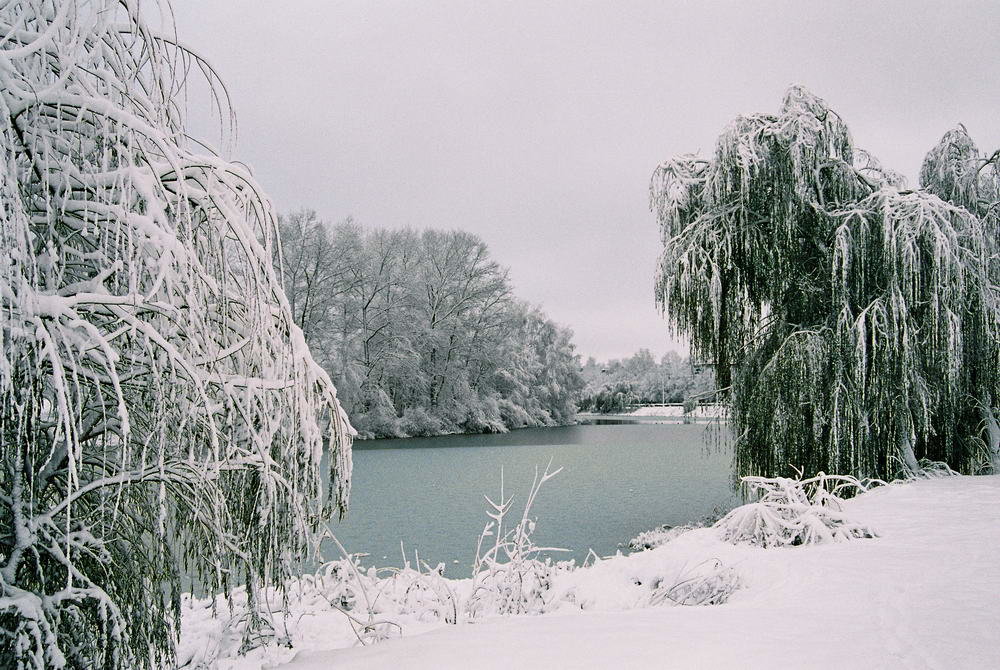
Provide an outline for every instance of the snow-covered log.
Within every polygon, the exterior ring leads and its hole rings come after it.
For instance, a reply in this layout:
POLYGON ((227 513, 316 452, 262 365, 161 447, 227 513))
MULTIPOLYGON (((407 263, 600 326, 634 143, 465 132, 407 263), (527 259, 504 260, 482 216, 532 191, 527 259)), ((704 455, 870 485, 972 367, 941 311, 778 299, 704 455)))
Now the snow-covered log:
POLYGON ((271 205, 246 167, 220 158, 186 136, 182 111, 187 76, 200 70, 223 101, 225 91, 207 63, 181 44, 171 30, 157 31, 146 19, 150 8, 136 0, 25 1, 0 5, 0 327, 3 340, 0 373, 0 656, 17 668, 158 667, 172 656, 182 585, 225 591, 245 583, 250 600, 261 585, 287 577, 295 561, 312 551, 317 531, 336 507, 343 513, 349 492, 351 429, 327 374, 313 361, 272 266, 275 220, 271 205), (325 449, 331 452, 331 488, 324 504, 320 461, 325 449))

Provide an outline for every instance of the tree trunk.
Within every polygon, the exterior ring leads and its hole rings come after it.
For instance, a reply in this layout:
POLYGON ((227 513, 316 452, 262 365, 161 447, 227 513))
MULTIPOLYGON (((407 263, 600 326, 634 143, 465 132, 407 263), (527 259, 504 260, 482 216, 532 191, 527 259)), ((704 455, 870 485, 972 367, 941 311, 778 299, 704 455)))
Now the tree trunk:
POLYGON ((916 475, 921 472, 921 468, 915 456, 913 445, 913 438, 911 433, 908 433, 901 437, 899 445, 899 454, 902 461, 909 474, 916 475))

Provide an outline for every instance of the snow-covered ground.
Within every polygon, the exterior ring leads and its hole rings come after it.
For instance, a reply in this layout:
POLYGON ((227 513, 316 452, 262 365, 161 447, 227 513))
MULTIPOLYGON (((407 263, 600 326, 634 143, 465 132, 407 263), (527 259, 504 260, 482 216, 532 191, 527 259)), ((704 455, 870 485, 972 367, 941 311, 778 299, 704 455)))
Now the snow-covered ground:
MULTIPOLYGON (((655 549, 600 561, 591 567, 555 574, 544 615, 496 617, 455 625, 395 616, 404 636, 358 647, 346 617, 319 597, 293 603, 287 633, 293 646, 256 649, 244 657, 213 659, 231 653, 236 641, 223 633, 221 620, 202 605, 185 613, 182 662, 231 669, 285 668, 289 670, 439 668, 730 668, 948 668, 1000 668, 1000 521, 1000 476, 942 478, 876 488, 844 504, 844 515, 877 531, 878 538, 772 549, 722 542, 717 529, 701 528, 684 533, 655 549), (741 585, 723 605, 651 605, 656 586, 675 583, 718 563, 730 569, 741 585)), ((442 580, 458 595, 469 592, 469 581, 442 580)))
POLYGON ((697 422, 709 421, 719 419, 726 420, 725 408, 718 405, 700 405, 689 414, 685 414, 681 405, 651 405, 639 407, 631 411, 622 413, 605 413, 581 412, 577 414, 577 419, 585 421, 615 419, 638 419, 640 423, 674 424, 688 422, 692 419, 697 422))
MULTIPOLYGON (((628 413, 630 416, 653 417, 675 417, 680 418, 685 416, 682 406, 676 405, 653 405, 640 407, 628 413)), ((698 419, 702 419, 715 418, 723 415, 724 411, 724 407, 717 405, 698 405, 688 416, 698 419)))

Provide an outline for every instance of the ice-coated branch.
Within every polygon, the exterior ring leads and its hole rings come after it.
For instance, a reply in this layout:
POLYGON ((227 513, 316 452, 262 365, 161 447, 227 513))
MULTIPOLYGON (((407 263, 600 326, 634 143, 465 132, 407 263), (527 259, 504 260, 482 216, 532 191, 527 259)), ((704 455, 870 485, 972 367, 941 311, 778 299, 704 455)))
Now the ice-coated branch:
POLYGON ((0 5, 0 239, 6 254, 0 260, 0 431, 5 448, 0 455, 0 657, 15 659, 15 668, 150 667, 171 662, 183 580, 226 593, 242 582, 251 600, 266 583, 282 584, 293 563, 313 551, 326 518, 345 509, 349 492, 351 428, 328 375, 312 358, 272 263, 277 232, 273 208, 247 168, 223 159, 186 135, 180 97, 191 71, 203 73, 220 110, 229 97, 210 65, 173 36, 172 26, 156 31, 137 0, 28 1, 0 5), (324 452, 329 453, 330 472, 319 471, 324 452))
POLYGON ((983 158, 963 127, 948 132, 923 162, 920 190, 902 190, 903 179, 854 145, 845 122, 821 99, 798 86, 790 88, 778 112, 737 117, 721 134, 710 160, 683 154, 658 166, 651 179, 651 207, 658 217, 664 242, 655 295, 675 331, 690 339, 692 357, 714 365, 718 386, 727 389, 737 439, 736 458, 739 475, 787 475, 793 463, 809 472, 832 471, 889 480, 900 470, 917 475, 922 458, 944 462, 965 473, 1000 467, 997 409, 1000 399, 1000 252, 1000 189, 996 155, 983 158))

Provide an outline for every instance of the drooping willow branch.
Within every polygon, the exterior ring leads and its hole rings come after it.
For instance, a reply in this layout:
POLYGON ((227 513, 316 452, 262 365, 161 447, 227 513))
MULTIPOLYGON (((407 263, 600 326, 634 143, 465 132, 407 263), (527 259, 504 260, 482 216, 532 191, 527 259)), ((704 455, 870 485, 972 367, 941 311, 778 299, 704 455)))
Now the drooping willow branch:
POLYGON ((1000 193, 996 157, 982 159, 963 127, 948 133, 926 159, 921 174, 923 191, 902 190, 902 178, 854 146, 845 123, 821 100, 799 86, 789 90, 777 115, 756 114, 735 119, 720 137, 711 161, 685 154, 659 165, 651 180, 651 205, 660 222, 664 245, 656 287, 657 300, 677 332, 689 338, 693 357, 714 364, 719 385, 731 388, 732 417, 737 437, 736 462, 739 475, 788 476, 794 467, 888 479, 899 470, 916 471, 922 458, 945 462, 965 472, 1000 466, 996 412, 1000 390, 1000 315, 997 222, 1000 193))
POLYGON ((192 66, 203 72, 220 112, 229 98, 211 67, 175 38, 151 30, 137 0, 61 2, 31 0, 0 6, 0 235, 5 253, 0 260, 0 325, 3 341, 0 376, 0 656, 18 668, 149 667, 169 663, 179 619, 179 591, 185 583, 227 592, 233 584, 246 583, 252 600, 259 585, 280 581, 311 551, 329 514, 346 509, 350 477, 350 427, 328 376, 310 355, 273 268, 276 222, 271 205, 246 167, 219 158, 186 136, 180 103, 192 66), (324 452, 329 452, 330 473, 320 472, 324 452))

